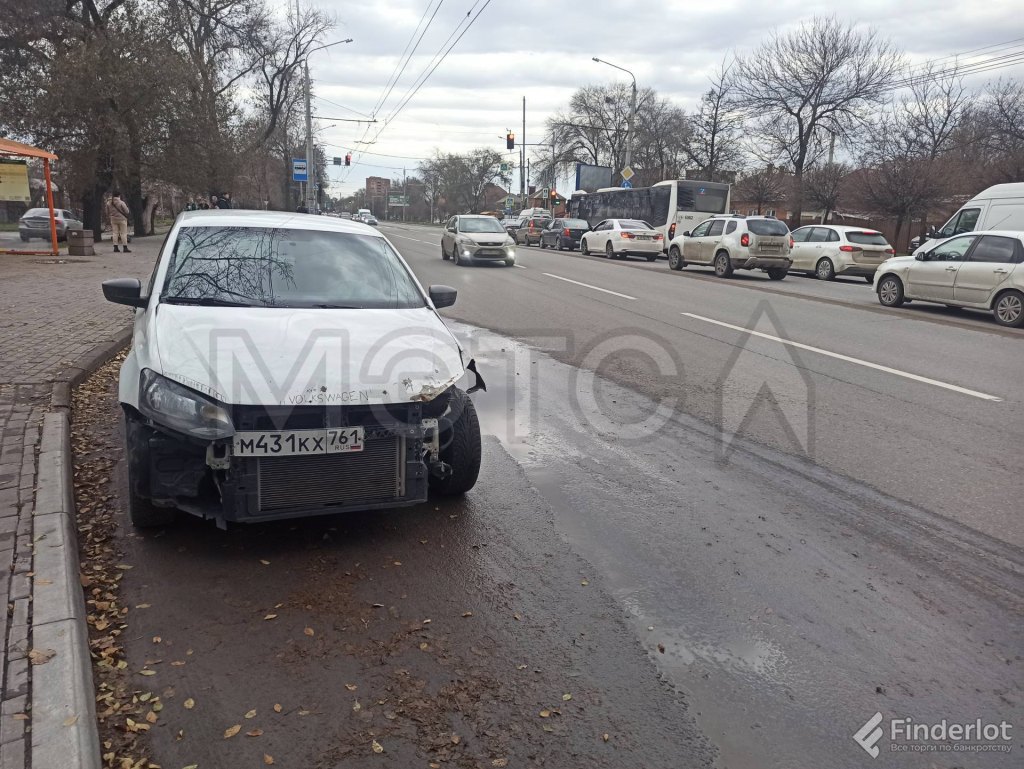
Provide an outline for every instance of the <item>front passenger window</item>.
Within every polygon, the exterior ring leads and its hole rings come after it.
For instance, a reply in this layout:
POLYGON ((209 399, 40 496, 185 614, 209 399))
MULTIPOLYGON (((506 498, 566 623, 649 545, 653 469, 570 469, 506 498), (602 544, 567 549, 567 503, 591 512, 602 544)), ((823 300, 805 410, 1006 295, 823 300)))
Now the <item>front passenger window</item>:
POLYGON ((928 255, 931 261, 942 261, 953 262, 962 261, 965 255, 977 237, 973 235, 952 239, 939 246, 928 255))

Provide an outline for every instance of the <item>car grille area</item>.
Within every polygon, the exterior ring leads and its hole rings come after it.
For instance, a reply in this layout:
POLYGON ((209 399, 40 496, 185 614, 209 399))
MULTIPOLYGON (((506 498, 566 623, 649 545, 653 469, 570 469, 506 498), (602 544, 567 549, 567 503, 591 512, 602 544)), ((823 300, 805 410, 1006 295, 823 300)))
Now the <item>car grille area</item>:
POLYGON ((367 438, 363 452, 300 456, 260 458, 258 462, 258 509, 261 514, 286 510, 326 508, 356 504, 386 502, 405 497, 405 439, 401 437, 367 438))

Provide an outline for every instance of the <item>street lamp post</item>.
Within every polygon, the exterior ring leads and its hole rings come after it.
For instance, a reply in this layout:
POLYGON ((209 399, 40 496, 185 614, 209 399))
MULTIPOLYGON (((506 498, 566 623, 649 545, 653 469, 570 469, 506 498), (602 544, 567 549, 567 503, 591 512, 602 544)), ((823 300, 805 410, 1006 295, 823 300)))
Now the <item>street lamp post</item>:
POLYGON ((602 63, 629 74, 632 79, 631 109, 628 121, 626 146, 625 167, 629 167, 631 163, 631 157, 634 127, 637 104, 637 85, 635 75, 627 69, 596 57, 592 57, 594 62, 602 63))
POLYGON ((351 38, 319 46, 307 52, 303 60, 305 87, 305 105, 306 141, 306 170, 307 176, 305 205, 307 212, 312 213, 316 208, 316 192, 313 185, 314 169, 311 100, 311 88, 308 63, 309 56, 318 51, 337 45, 353 42, 351 38))

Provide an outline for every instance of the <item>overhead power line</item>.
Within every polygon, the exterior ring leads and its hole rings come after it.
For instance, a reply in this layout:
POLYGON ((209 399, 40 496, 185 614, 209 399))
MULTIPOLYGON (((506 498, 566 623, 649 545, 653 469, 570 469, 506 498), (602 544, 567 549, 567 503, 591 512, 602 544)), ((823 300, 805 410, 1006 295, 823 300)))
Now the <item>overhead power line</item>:
POLYGON ((406 45, 384 87, 382 90, 382 94, 375 103, 374 107, 371 111, 374 116, 377 114, 378 110, 382 108, 383 104, 400 75, 399 69, 404 72, 404 68, 408 61, 406 56, 427 16, 434 0, 430 0, 406 45))

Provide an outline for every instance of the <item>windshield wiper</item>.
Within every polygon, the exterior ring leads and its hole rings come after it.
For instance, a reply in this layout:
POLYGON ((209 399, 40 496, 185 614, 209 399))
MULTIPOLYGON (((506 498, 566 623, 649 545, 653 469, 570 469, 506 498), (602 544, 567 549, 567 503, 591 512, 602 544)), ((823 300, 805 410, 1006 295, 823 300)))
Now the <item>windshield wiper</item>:
POLYGON ((309 308, 324 309, 363 309, 357 306, 323 303, 315 303, 306 306, 309 308))
POLYGON ((160 298, 161 303, 185 305, 228 307, 253 307, 253 304, 231 300, 212 297, 201 297, 197 298, 177 296, 170 296, 160 298))

